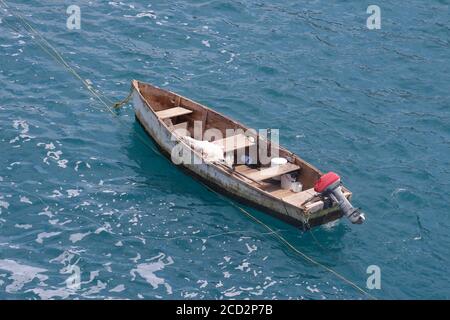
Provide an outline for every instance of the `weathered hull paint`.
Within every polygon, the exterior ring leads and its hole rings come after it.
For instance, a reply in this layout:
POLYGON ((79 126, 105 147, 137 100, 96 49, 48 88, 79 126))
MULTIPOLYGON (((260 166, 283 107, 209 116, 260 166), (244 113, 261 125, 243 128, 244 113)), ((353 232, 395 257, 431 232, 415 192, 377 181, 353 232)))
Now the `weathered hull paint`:
MULTIPOLYGON (((284 202, 279 199, 268 194, 261 190, 246 183, 219 166, 204 162, 198 154, 193 151, 193 156, 196 157, 194 164, 185 164, 177 165, 186 171, 214 189, 259 209, 295 226, 300 227, 305 230, 311 227, 327 223, 342 217, 342 213, 337 206, 310 214, 306 214, 302 209, 284 202)), ((164 124, 160 122, 156 115, 150 108, 140 92, 134 88, 133 91, 133 101, 136 117, 147 133, 155 142, 158 147, 166 157, 171 158, 171 151, 177 144, 182 143, 184 148, 190 149, 188 146, 176 139, 164 124)))

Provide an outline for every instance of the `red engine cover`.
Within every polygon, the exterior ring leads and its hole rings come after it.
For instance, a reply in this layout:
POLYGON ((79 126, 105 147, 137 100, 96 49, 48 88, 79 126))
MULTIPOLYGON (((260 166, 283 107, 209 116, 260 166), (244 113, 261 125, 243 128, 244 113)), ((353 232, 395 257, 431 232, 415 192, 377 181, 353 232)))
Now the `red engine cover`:
POLYGON ((321 193, 326 190, 329 186, 339 180, 340 180, 340 176, 333 172, 328 172, 320 177, 320 178, 316 183, 314 187, 314 190, 317 192, 321 193))

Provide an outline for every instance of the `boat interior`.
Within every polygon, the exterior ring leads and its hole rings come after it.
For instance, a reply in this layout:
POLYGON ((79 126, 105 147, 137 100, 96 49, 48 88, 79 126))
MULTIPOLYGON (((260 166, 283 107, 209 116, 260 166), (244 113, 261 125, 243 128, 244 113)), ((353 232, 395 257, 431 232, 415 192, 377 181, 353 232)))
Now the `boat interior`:
POLYGON ((224 147, 224 152, 234 152, 234 161, 231 166, 232 173, 254 186, 288 203, 298 207, 306 204, 314 206, 315 202, 321 202, 312 188, 321 175, 320 171, 282 147, 274 146, 278 152, 277 157, 286 158, 287 162, 278 166, 265 165, 261 163, 260 159, 252 160, 252 164, 246 164, 238 160, 238 154, 248 154, 250 149, 257 144, 266 143, 268 151, 272 146, 270 140, 260 139, 257 132, 249 133, 245 126, 195 102, 171 92, 143 83, 139 83, 139 90, 151 109, 155 112, 159 119, 167 126, 168 130, 179 133, 183 129, 185 134, 194 137, 196 132, 204 133, 217 130, 224 139, 216 139, 216 135, 203 136, 202 139, 224 147), (296 181, 301 183, 302 187, 301 191, 282 188, 279 177, 285 174, 290 174, 296 181), (239 133, 230 137, 226 132, 231 129, 239 133), (195 127, 201 125, 200 129, 195 127))

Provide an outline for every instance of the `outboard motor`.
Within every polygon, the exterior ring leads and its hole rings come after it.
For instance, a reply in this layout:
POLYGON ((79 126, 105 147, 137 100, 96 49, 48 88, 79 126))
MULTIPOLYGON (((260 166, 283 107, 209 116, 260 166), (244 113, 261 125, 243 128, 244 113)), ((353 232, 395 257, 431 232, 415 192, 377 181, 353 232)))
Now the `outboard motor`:
POLYGON ((353 207, 344 195, 342 191, 340 178, 337 174, 333 172, 329 172, 321 176, 314 186, 314 190, 319 193, 330 196, 339 206, 345 215, 352 223, 356 224, 360 224, 364 222, 365 218, 364 214, 358 209, 353 207))

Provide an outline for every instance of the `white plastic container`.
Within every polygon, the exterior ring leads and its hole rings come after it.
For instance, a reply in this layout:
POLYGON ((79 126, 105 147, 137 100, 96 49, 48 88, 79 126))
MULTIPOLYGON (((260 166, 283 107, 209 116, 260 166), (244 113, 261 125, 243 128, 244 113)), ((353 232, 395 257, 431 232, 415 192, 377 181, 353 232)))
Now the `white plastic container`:
MULTIPOLYGON (((287 159, 279 157, 276 157, 271 159, 271 167, 274 167, 286 164, 287 163, 287 159)), ((279 175, 278 177, 273 177, 273 179, 279 181, 280 179, 279 175)))
POLYGON ((285 174, 281 176, 281 188, 287 190, 291 190, 295 182, 295 178, 293 178, 291 174, 285 174))
POLYGON ((271 159, 271 167, 276 166, 283 165, 287 163, 287 159, 279 157, 276 157, 271 159))
POLYGON ((297 193, 302 191, 303 186, 302 186, 301 182, 293 182, 291 186, 291 189, 292 191, 297 193))

